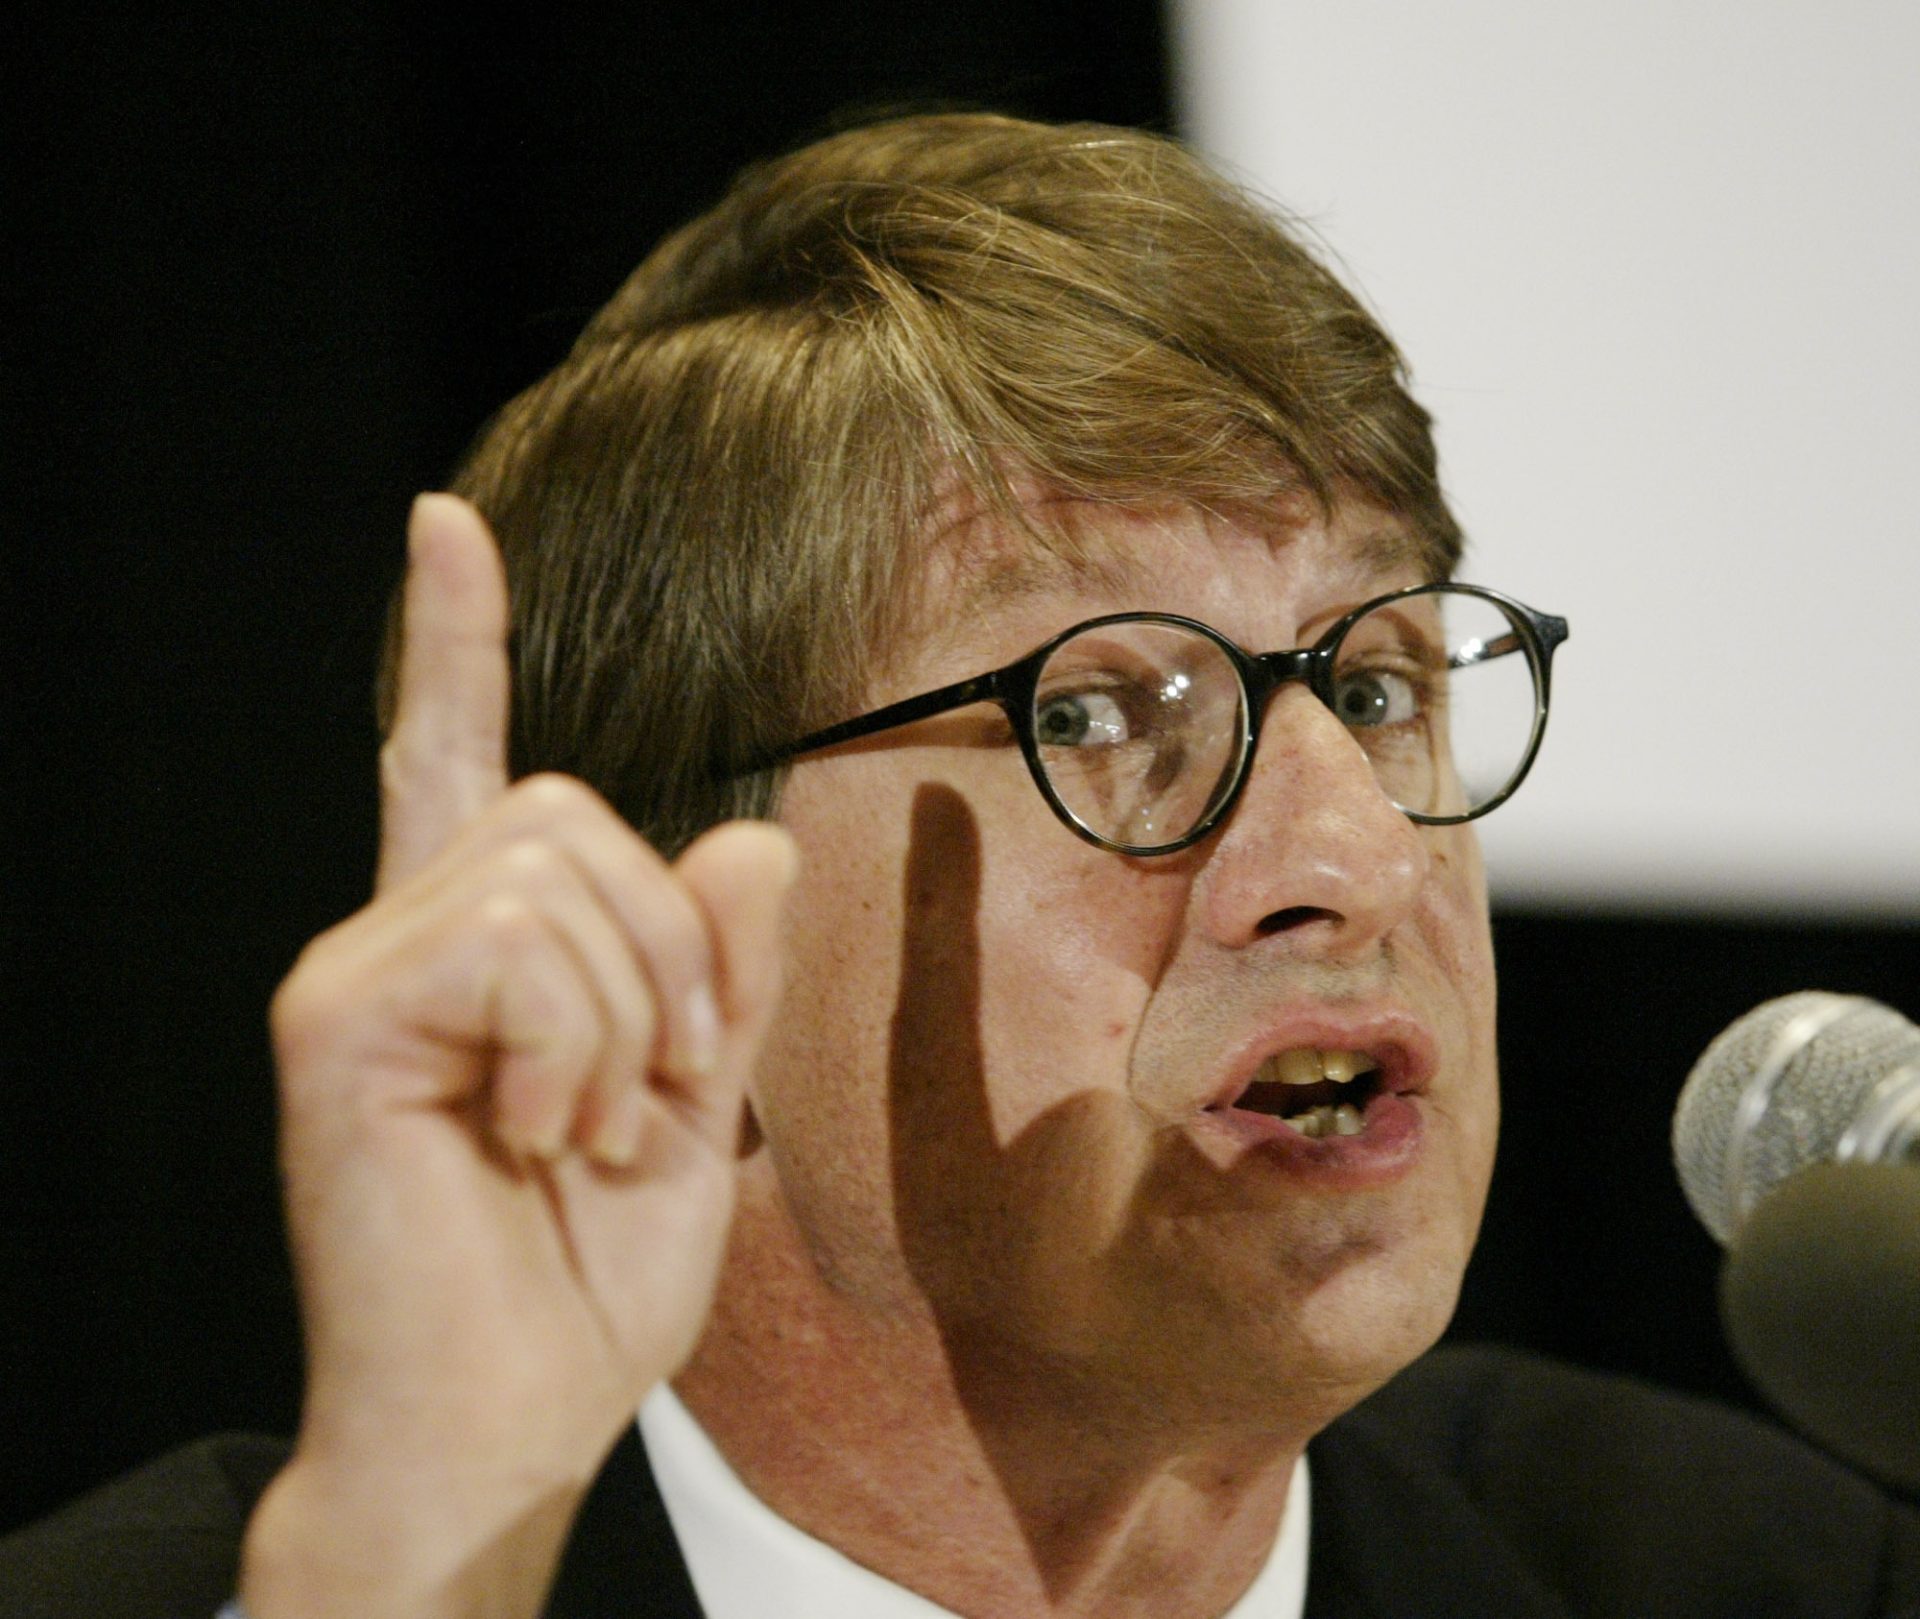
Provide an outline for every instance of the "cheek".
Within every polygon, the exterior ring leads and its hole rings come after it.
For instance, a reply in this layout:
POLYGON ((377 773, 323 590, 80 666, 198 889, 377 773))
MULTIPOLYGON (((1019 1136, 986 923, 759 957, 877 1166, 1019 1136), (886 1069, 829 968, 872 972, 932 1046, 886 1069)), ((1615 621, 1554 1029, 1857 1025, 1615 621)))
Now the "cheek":
POLYGON ((1434 968, 1448 991, 1459 1025, 1456 1037, 1462 1065, 1453 1115, 1461 1136, 1462 1202, 1477 1214, 1491 1174, 1499 1114, 1496 1020, 1496 979, 1482 855, 1472 827, 1434 828, 1430 850, 1430 878, 1423 910, 1423 926, 1434 968))
POLYGON ((1476 1038, 1490 1042, 1494 1009, 1495 980, 1483 856, 1471 826, 1429 829, 1429 874, 1421 904, 1421 932, 1443 978, 1456 987, 1456 996, 1476 1038))
POLYGON ((983 1014, 982 1035, 990 1071, 1004 1080, 994 1099, 996 1134, 1009 1141, 1045 1109, 1081 1092, 1126 1090, 1140 1024, 1177 932, 1184 898, 1179 885, 1099 851, 1066 845, 1037 873, 1031 850, 1007 850, 1004 858, 989 844, 985 859, 981 917, 983 1014))

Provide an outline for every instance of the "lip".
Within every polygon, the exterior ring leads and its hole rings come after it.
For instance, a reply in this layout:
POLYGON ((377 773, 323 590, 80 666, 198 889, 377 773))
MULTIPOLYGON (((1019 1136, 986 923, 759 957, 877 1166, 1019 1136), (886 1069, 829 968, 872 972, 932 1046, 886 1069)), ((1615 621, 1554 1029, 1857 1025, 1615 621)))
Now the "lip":
POLYGON ((1383 1006, 1334 1008, 1323 1005, 1297 1008, 1274 1017, 1234 1049, 1225 1078, 1192 1117, 1195 1130, 1229 1148, 1236 1162, 1253 1157, 1288 1175, 1308 1178, 1331 1189, 1356 1189, 1385 1184, 1407 1173, 1418 1159, 1424 1131, 1423 1100, 1438 1068, 1438 1043, 1425 1022, 1402 1008, 1383 1006), (1271 1114, 1236 1107, 1264 1060, 1280 1052, 1305 1047, 1352 1050, 1367 1055, 1379 1065, 1379 1079, 1362 1115, 1363 1128, 1357 1135, 1313 1138, 1302 1135, 1271 1114))

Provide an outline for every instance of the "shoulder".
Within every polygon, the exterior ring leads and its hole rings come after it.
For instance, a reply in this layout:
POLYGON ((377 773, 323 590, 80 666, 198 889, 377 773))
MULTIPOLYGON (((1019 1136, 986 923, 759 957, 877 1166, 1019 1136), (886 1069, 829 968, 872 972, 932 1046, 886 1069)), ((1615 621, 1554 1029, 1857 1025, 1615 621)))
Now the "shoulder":
POLYGON ((229 1434, 203 1440, 153 1462, 75 1502, 49 1518, 0 1540, 0 1612, 16 1619, 175 1619, 175 1615, 211 1615, 232 1593, 241 1536, 254 1502, 285 1460, 284 1442, 229 1434))
POLYGON ((1316 1506, 1324 1477, 1335 1504, 1343 1491, 1394 1489, 1396 1480, 1444 1481, 1544 1585, 1568 1596, 1571 1611, 1594 1614, 1920 1615, 1920 1516, 1895 1504, 1864 1479, 1775 1427, 1705 1401, 1502 1349, 1448 1349, 1431 1354, 1329 1430, 1316 1454, 1316 1506))

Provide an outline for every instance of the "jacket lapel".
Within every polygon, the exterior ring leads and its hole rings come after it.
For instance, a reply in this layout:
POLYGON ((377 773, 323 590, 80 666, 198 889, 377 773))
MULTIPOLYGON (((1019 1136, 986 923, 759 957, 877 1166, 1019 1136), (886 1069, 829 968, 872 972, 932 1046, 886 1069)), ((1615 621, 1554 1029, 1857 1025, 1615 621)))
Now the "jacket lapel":
MULTIPOLYGON (((1408 1461, 1364 1431, 1338 1423, 1312 1446, 1312 1528, 1305 1619, 1570 1619, 1569 1610, 1535 1577, 1453 1480, 1408 1461)), ((635 1425, 619 1441, 582 1507, 546 1609, 546 1619, 704 1619, 635 1425)))
POLYGON ((703 1619, 662 1499, 648 1464, 636 1424, 629 1424, 583 1504, 546 1608, 546 1619, 703 1619))
POLYGON ((1368 1435, 1337 1423, 1310 1446, 1311 1522, 1306 1619, 1564 1619, 1572 1619, 1568 1609, 1526 1566, 1454 1481, 1409 1462, 1368 1435))

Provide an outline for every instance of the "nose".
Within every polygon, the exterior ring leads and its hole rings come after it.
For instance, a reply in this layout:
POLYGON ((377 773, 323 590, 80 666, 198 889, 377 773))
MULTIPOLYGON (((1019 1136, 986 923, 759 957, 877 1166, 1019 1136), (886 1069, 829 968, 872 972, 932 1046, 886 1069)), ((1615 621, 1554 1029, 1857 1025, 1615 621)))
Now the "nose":
POLYGON ((1240 798, 1211 844, 1196 893, 1206 931, 1222 945, 1239 948, 1283 932, 1295 933, 1324 957, 1362 960, 1415 908, 1428 875, 1429 854, 1417 827, 1386 797, 1364 752, 1347 728, 1306 687, 1295 685, 1276 693, 1263 720, 1256 757, 1240 798))

